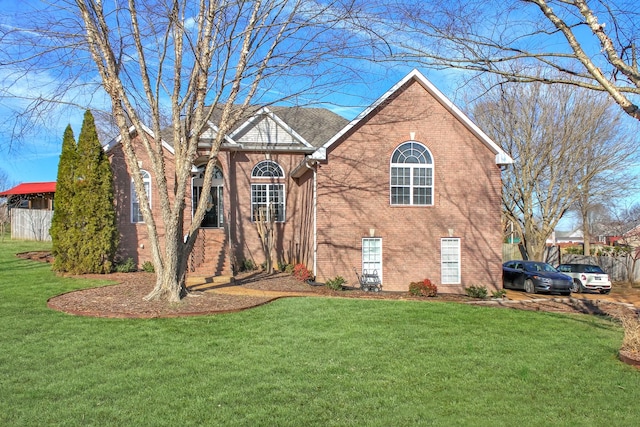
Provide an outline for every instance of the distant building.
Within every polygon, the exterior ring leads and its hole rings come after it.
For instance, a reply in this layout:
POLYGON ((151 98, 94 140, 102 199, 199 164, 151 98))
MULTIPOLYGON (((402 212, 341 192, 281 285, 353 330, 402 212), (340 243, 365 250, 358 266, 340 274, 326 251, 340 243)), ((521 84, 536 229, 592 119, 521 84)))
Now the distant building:
POLYGON ((0 193, 0 197, 6 197, 9 208, 37 209, 46 210, 53 210, 54 206, 54 197, 56 189, 56 182, 37 182, 33 183, 22 183, 10 189, 0 193))
POLYGON ((54 204, 54 199, 56 188, 56 182, 37 182, 33 183, 23 183, 10 189, 0 193, 0 198, 4 197, 8 200, 5 206, 10 215, 11 229, 11 239, 18 239, 43 241, 51 239, 49 231, 53 214, 54 204))

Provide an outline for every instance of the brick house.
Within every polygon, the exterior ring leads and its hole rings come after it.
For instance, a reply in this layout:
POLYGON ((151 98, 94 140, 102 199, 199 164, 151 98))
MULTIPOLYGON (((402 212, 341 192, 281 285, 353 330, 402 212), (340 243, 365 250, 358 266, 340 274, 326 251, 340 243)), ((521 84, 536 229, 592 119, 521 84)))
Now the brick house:
MULTIPOLYGON (((438 285, 439 292, 462 292, 465 286, 484 285, 490 288, 501 288, 501 168, 513 161, 419 72, 414 70, 351 122, 323 108, 271 107, 259 110, 227 136, 218 156, 218 169, 211 189, 202 189, 200 176, 214 128, 202 136, 202 158, 194 161, 191 203, 207 195, 211 208, 203 222, 190 262, 189 271, 192 276, 232 275, 247 259, 260 266, 264 259, 255 222, 257 213, 266 211, 275 216, 276 260, 283 263, 305 263, 320 282, 341 275, 351 283, 356 283, 355 270, 377 270, 385 291, 406 291, 410 282, 428 278, 438 285)), ((113 165, 122 256, 134 258, 139 264, 151 259, 144 225, 138 211, 128 171, 118 141, 105 145, 113 165)), ((154 210, 154 189, 148 159, 140 158, 154 210)), ((162 139, 169 159, 172 151, 171 141, 162 139)))

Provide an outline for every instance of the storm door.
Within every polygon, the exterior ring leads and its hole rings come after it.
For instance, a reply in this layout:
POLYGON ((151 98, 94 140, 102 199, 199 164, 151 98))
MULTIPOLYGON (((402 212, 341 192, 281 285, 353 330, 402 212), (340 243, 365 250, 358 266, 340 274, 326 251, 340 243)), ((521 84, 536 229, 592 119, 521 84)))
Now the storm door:
POLYGON ((193 179, 193 200, 192 211, 194 214, 199 200, 203 197, 207 197, 207 209, 201 225, 204 228, 221 228, 223 224, 223 176, 220 168, 215 167, 212 183, 208 191, 202 187, 204 174, 204 168, 199 169, 198 173, 193 179))

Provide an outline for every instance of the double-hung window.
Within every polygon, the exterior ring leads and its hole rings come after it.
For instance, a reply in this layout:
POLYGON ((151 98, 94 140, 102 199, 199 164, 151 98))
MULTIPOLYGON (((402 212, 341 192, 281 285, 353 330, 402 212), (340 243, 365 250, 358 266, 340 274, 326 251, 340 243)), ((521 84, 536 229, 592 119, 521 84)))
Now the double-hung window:
MULTIPOLYGON (((144 221, 140 207, 140 205, 135 188, 134 183, 132 178, 131 185, 131 219, 132 223, 143 223, 144 221)), ((150 175, 146 170, 141 170, 141 175, 143 179, 144 184, 144 188, 149 202, 149 206, 151 206, 151 180, 150 175)))
POLYGON ((441 284, 461 284, 461 259, 460 238, 441 238, 441 284))
POLYGON ((379 278, 382 278, 382 238, 362 238, 362 272, 366 272, 370 274, 376 272, 379 278))
POLYGON ((401 144, 394 152, 391 159, 390 182, 390 201, 391 205, 433 205, 433 163, 432 158, 427 148, 418 142, 411 141, 401 144))
POLYGON ((251 209, 252 221, 264 221, 285 222, 285 184, 281 182, 284 178, 284 173, 282 168, 275 162, 268 160, 256 164, 252 171, 251 198, 251 209))

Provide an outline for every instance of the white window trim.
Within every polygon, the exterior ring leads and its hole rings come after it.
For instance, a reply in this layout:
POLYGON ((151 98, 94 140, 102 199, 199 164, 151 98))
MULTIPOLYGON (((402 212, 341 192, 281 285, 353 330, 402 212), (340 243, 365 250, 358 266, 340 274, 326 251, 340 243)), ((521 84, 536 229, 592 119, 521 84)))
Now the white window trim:
POLYGON ((284 183, 274 182, 265 182, 263 183, 251 183, 250 190, 251 193, 250 196, 251 209, 250 216, 252 222, 255 222, 254 213, 254 206, 258 204, 254 202, 254 186, 261 185, 266 185, 267 207, 273 203, 269 200, 270 188, 272 186, 282 186, 282 220, 276 220, 275 223, 282 223, 286 222, 287 215, 286 196, 286 186, 284 183))
MULTIPOLYGON (((140 208, 138 206, 139 218, 134 218, 134 204, 139 204, 139 203, 133 179, 132 177, 131 182, 131 200, 130 213, 131 223, 136 224, 144 223, 140 208)), ((140 170, 141 174, 143 177, 143 182, 147 185, 145 185, 150 209, 152 205, 151 177, 151 174, 145 170, 140 170)))
POLYGON ((417 141, 411 140, 410 141, 406 141, 400 144, 393 150, 389 163, 389 200, 390 206, 412 206, 416 207, 425 206, 435 206, 435 161, 432 153, 425 145, 417 141), (410 204, 403 204, 393 203, 392 184, 391 186, 392 171, 394 167, 397 168, 410 168, 410 177, 411 183, 409 187, 410 189, 410 204), (429 155, 431 159, 431 164, 413 163, 392 163, 393 156, 400 147, 407 143, 412 143, 417 144, 423 147, 429 155), (413 182, 414 174, 414 169, 431 169, 431 185, 426 188, 431 188, 431 202, 427 204, 415 204, 413 196, 414 192, 414 186, 413 182))
POLYGON ((379 262, 380 268, 376 270, 381 283, 383 283, 383 243, 381 237, 363 237, 361 244, 361 272, 371 269, 365 269, 364 249, 365 245, 365 241, 378 241, 380 249, 380 258, 379 262))
POLYGON ((285 177, 284 171, 282 167, 276 162, 272 160, 265 160, 258 162, 253 168, 251 174, 252 179, 280 179, 285 177), (259 166, 266 163, 268 163, 275 167, 279 170, 280 176, 261 176, 255 175, 259 166))
POLYGON ((450 238, 441 238, 441 284, 446 285, 457 285, 461 284, 461 266, 462 262, 461 257, 461 238, 450 238), (455 281, 449 281, 450 274, 445 276, 445 270, 447 270, 453 262, 445 260, 445 250, 450 248, 453 246, 447 246, 448 243, 455 243, 455 246, 457 258, 455 262, 457 266, 457 277, 455 281))

